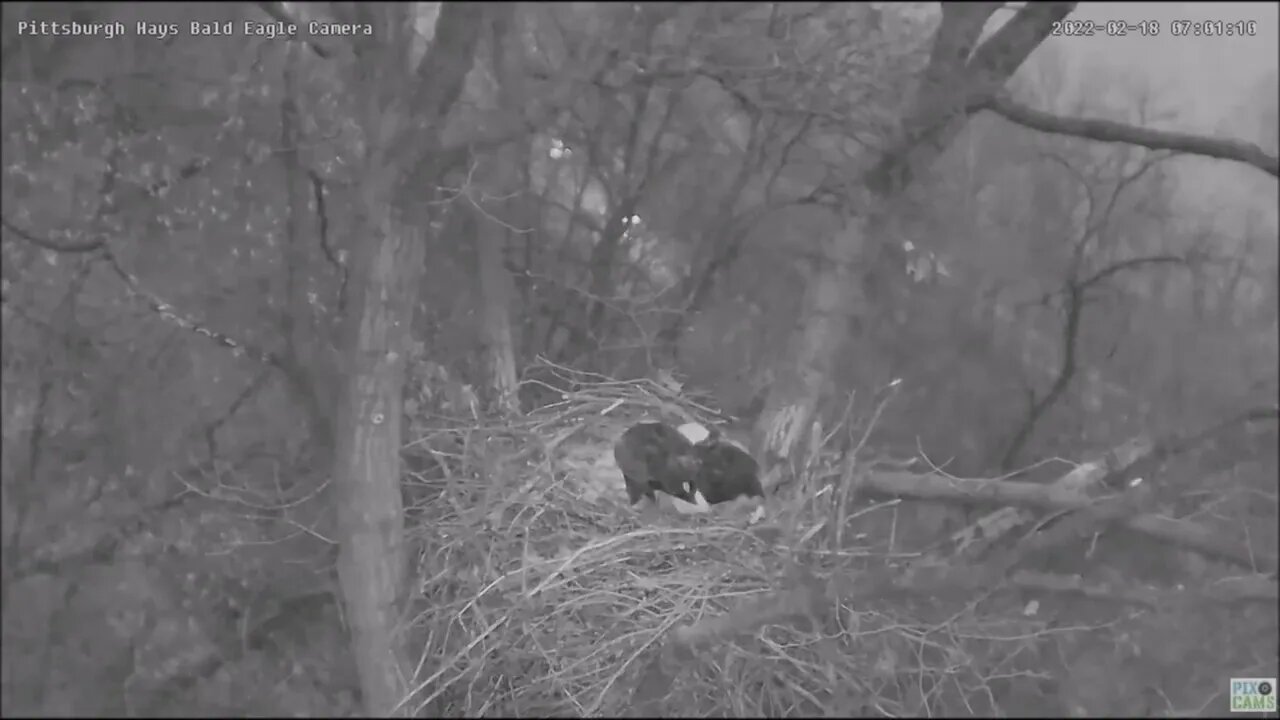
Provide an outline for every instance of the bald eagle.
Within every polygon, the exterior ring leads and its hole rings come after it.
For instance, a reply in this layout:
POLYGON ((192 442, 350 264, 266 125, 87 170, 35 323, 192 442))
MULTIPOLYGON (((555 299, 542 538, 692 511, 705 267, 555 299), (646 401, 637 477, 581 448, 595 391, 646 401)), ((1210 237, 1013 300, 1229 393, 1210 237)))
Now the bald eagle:
POLYGON ((762 498, 764 494, 759 477, 759 465, 751 455, 740 446, 726 439, 717 431, 696 423, 688 423, 678 428, 679 434, 692 444, 697 462, 697 472, 694 478, 694 505, 707 506, 731 501, 741 497, 762 498))
POLYGON ((700 464, 693 444, 671 426, 658 422, 637 423, 625 431, 613 447, 614 457, 623 475, 630 503, 634 506, 644 498, 656 503, 655 492, 661 492, 686 502, 694 502, 694 480, 700 464))

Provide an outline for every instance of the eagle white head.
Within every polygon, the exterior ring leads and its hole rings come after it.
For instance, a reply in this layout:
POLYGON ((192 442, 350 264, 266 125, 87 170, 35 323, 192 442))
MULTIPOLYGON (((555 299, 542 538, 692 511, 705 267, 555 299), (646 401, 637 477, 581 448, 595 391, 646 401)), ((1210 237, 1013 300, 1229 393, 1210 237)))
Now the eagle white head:
POLYGON ((677 431, 691 443, 696 444, 703 442, 711 436, 710 430, 704 426, 698 423, 687 423, 678 427, 677 431))

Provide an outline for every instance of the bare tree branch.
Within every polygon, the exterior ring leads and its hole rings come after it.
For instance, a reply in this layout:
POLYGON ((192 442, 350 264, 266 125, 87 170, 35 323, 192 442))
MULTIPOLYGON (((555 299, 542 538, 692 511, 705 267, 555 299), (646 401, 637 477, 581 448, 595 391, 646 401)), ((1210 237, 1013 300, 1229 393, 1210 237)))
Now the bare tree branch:
POLYGON ((995 97, 986 104, 986 108, 1019 125, 1043 132, 1085 138, 1101 142, 1126 143, 1142 146, 1154 150, 1171 150, 1208 157, 1235 161, 1251 165, 1275 177, 1280 177, 1280 160, 1253 143, 1194 134, 1151 129, 1114 121, 1089 118, 1068 118, 1033 109, 1014 102, 1006 97, 995 97))
POLYGON ((38 236, 13 224, 6 218, 0 217, 0 223, 6 229, 23 239, 39 247, 56 252, 69 253, 85 253, 95 251, 105 246, 105 238, 100 237, 91 240, 63 242, 38 236))
POLYGON ((1185 264, 1189 262, 1189 258, 1173 255, 1154 256, 1131 258, 1117 262, 1098 271, 1086 278, 1076 282, 1077 287, 1082 290, 1120 272, 1149 264, 1168 263, 1185 264))

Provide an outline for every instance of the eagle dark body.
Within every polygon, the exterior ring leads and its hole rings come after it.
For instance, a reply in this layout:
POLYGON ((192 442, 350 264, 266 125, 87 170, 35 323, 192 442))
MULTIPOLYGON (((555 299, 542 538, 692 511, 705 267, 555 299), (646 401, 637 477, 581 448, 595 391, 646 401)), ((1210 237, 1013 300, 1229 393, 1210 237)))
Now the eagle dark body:
POLYGON ((698 473, 699 461, 694 446, 675 429, 662 423, 649 422, 637 424, 628 429, 614 445, 614 456, 623 475, 630 503, 635 504, 645 497, 656 502, 655 491, 660 491, 687 502, 693 502, 693 483, 698 473))
POLYGON ((714 436, 694 446, 698 462, 699 471, 695 482, 697 489, 710 505, 731 501, 739 497, 764 497, 763 488, 759 478, 759 465, 747 452, 714 436))

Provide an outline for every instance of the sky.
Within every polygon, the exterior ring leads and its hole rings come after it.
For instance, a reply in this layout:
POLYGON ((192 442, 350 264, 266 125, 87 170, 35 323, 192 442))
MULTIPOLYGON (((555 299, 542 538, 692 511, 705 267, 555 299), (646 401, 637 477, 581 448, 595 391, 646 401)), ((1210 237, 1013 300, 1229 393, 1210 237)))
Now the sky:
POLYGON ((1087 38, 1061 38, 1056 42, 1064 54, 1082 63, 1112 64, 1149 77, 1162 100, 1178 108, 1186 121, 1211 127, 1232 111, 1233 106, 1246 97, 1267 72, 1276 72, 1280 53, 1278 45, 1278 4, 1273 2, 1127 3, 1081 2, 1069 19, 1137 22, 1156 19, 1162 25, 1159 37, 1087 38), (1174 37, 1169 29, 1172 20, 1257 20, 1258 35, 1254 37, 1211 38, 1174 37))
MULTIPOLYGON (((1087 38, 1052 38, 1059 55, 1072 67, 1075 82, 1087 82, 1088 73, 1115 71, 1149 83, 1153 105, 1170 116, 1152 125, 1163 128, 1230 136, 1255 142, 1262 140, 1259 107, 1268 102, 1274 108, 1277 101, 1277 69, 1280 64, 1280 4, 1269 2, 1128 3, 1082 2, 1068 19, 1097 21, 1122 20, 1133 23, 1148 19, 1161 22, 1159 37, 1087 38), (1174 20, 1257 20, 1256 37, 1174 37, 1168 28, 1174 20)), ((1200 206, 1230 211, 1247 209, 1272 227, 1277 227, 1277 196, 1280 191, 1276 179, 1249 167, 1223 161, 1179 160, 1180 186, 1200 206)))

